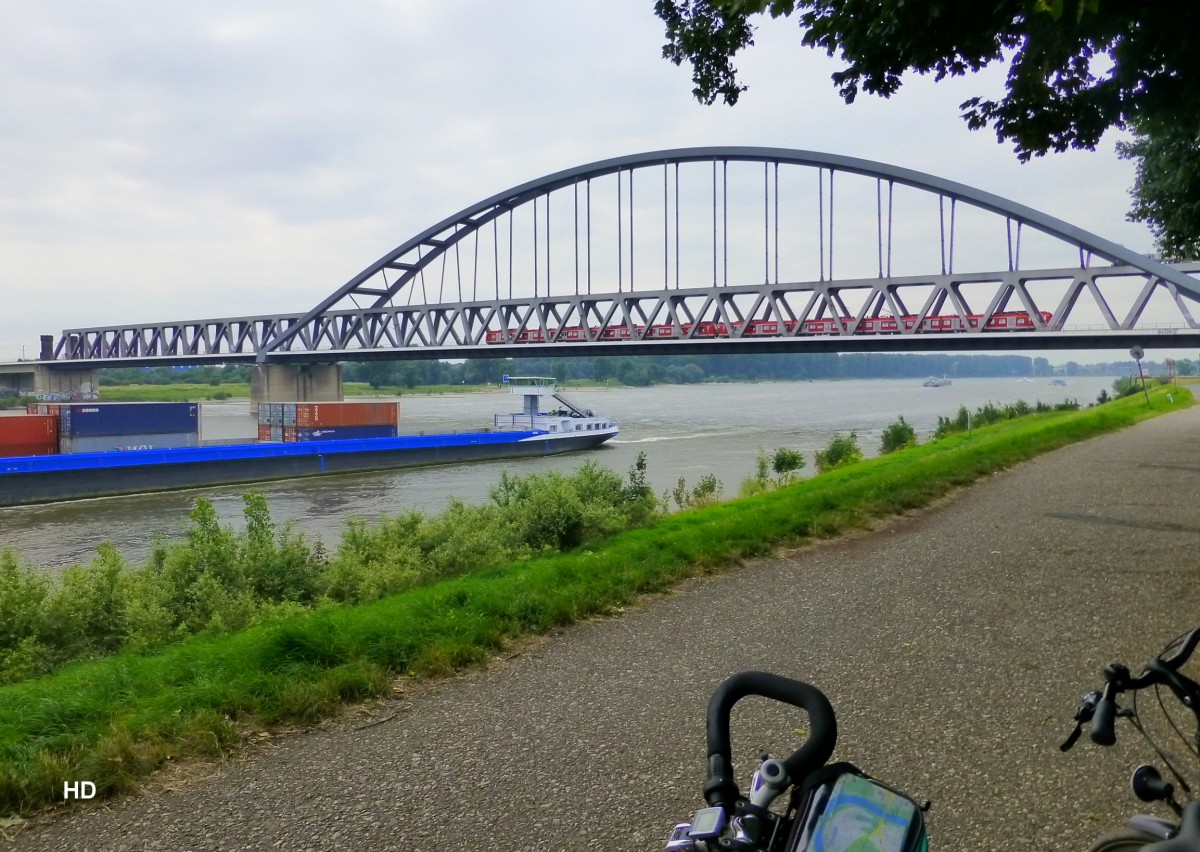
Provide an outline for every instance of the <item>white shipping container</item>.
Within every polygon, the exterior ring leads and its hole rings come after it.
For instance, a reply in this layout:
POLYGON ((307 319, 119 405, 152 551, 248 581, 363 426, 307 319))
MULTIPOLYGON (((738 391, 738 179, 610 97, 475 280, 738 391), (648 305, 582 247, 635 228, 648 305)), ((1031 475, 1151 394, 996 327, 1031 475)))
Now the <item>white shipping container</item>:
POLYGON ((176 433, 159 433, 128 435, 98 436, 61 436, 60 441, 60 453, 75 453, 149 450, 199 446, 199 435, 195 432, 178 432, 176 433))

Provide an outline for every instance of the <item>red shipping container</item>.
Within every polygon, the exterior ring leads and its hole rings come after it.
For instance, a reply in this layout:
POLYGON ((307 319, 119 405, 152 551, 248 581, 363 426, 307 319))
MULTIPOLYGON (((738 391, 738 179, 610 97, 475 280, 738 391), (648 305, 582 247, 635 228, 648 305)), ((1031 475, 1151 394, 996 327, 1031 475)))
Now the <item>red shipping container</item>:
POLYGON ((58 455, 58 449, 57 440, 53 442, 25 444, 14 443, 10 444, 0 444, 0 457, 40 456, 47 455, 58 455))
POLYGON ((399 420, 399 402, 331 402, 329 403, 295 403, 296 414, 295 425, 301 428, 380 425, 397 425, 399 420))
POLYGON ((258 424, 258 442, 272 442, 272 427, 268 424, 258 424))
POLYGON ((282 426, 282 442, 295 442, 297 439, 297 428, 293 426, 282 426))
POLYGON ((32 415, 5 416, 0 417, 0 446, 17 445, 41 445, 52 444, 57 448, 58 438, 58 418, 54 415, 32 415))

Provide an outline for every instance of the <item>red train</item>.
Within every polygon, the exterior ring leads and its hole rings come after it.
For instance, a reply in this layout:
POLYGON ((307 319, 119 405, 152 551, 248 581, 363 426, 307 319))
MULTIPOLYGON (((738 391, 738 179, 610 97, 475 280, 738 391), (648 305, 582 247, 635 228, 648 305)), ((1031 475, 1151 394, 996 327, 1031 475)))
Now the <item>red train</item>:
MULTIPOLYGON (((500 330, 488 331, 485 339, 488 344, 517 343, 540 343, 555 340, 571 342, 587 342, 588 335, 582 327, 568 327, 561 330, 526 329, 517 334, 500 330)), ((701 321, 694 336, 692 323, 684 323, 678 332, 673 324, 652 324, 644 339, 722 338, 731 336, 729 328, 724 322, 701 321)), ((771 337, 796 333, 796 320, 752 320, 748 324, 740 321, 732 323, 733 334, 741 332, 743 337, 771 337)), ((981 327, 982 315, 968 315, 965 321, 957 315, 926 316, 917 330, 921 332, 960 332, 981 327)), ((902 322, 904 331, 913 331, 917 321, 916 316, 863 318, 856 330, 857 334, 900 334, 902 322)), ((984 331, 1034 330, 1037 326, 1027 311, 996 313, 986 323, 984 331)), ((840 323, 841 333, 847 333, 850 325, 849 318, 828 318, 804 320, 800 335, 834 334, 840 323)), ((602 331, 594 325, 590 330, 593 337, 599 332, 599 340, 619 340, 642 339, 646 326, 607 326, 602 331)), ((1052 314, 1041 311, 1042 323, 1049 324, 1052 314)))

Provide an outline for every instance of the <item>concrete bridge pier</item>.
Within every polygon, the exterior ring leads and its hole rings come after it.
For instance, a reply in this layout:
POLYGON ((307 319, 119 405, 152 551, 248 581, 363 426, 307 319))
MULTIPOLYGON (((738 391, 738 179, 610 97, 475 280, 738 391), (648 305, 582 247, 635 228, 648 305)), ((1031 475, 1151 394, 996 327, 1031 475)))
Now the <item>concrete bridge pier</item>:
POLYGON ((344 399, 341 364, 313 364, 294 365, 284 364, 259 364, 254 366, 251 376, 251 409, 256 415, 260 402, 323 402, 340 401, 344 399))
POLYGON ((59 368, 52 369, 43 365, 39 365, 35 377, 35 393, 70 394, 73 398, 94 399, 98 398, 100 383, 100 371, 96 369, 70 369, 66 370, 59 368))
POLYGON ((40 395, 56 395, 68 399, 95 399, 99 388, 99 370, 94 368, 72 369, 54 368, 37 362, 19 362, 0 365, 0 390, 26 396, 40 395))

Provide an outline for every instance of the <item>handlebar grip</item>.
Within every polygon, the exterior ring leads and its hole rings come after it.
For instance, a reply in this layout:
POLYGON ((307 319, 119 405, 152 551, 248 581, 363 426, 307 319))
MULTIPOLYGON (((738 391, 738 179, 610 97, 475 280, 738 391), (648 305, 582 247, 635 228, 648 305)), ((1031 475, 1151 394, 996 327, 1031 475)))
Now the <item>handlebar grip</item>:
POLYGON ((798 783, 814 770, 825 764, 833 753, 837 736, 836 718, 832 705, 820 690, 809 684, 765 672, 749 671, 731 676, 718 687, 709 702, 707 716, 707 735, 709 770, 709 779, 705 786, 705 798, 710 806, 721 804, 731 808, 739 795, 739 790, 733 778, 730 738, 730 714, 737 701, 753 694, 804 709, 809 717, 809 735, 804 744, 783 762, 792 783, 798 783))
POLYGON ((1112 746, 1116 740, 1114 725, 1117 707, 1115 701, 1112 696, 1113 690, 1112 684, 1106 684, 1094 712, 1090 734, 1091 741, 1103 746, 1112 746))

